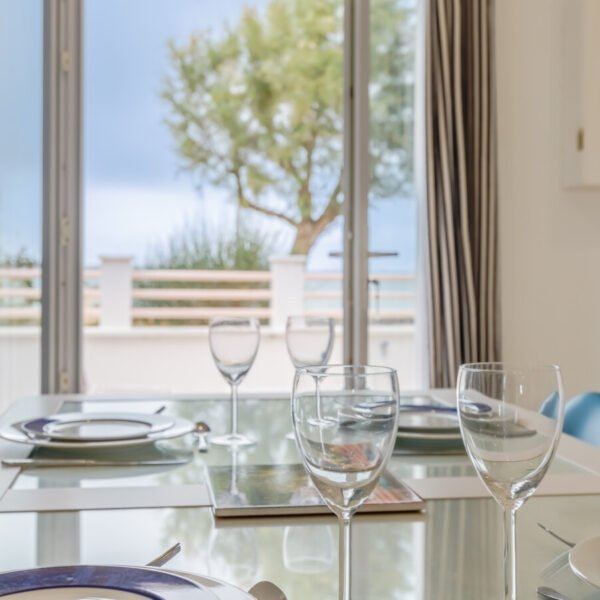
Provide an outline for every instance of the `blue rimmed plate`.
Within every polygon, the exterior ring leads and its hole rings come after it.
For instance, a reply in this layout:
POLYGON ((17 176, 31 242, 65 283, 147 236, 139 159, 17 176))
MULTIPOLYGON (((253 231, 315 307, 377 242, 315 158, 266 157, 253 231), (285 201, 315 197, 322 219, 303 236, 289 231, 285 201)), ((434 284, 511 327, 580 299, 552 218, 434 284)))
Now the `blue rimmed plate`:
POLYGON ((50 567, 20 571, 0 573, 0 596, 17 600, 84 600, 88 599, 119 600, 149 599, 154 600, 221 600, 218 596, 206 586, 198 581, 163 570, 139 567, 75 565, 71 566, 50 567))
POLYGON ((175 422, 172 418, 156 414, 116 413, 80 413, 61 413, 26 421, 21 423, 21 428, 25 433, 55 440, 82 442, 121 440, 140 438, 166 430, 173 426, 175 422))

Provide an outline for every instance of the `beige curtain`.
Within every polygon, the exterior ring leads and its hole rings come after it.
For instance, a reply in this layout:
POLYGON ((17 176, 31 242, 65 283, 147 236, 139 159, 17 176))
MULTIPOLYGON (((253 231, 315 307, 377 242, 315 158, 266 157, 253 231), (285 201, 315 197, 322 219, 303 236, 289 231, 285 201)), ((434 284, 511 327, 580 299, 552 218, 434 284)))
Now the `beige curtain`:
POLYGON ((496 134, 493 36, 494 0, 429 0, 426 28, 426 168, 429 275, 429 363, 430 385, 437 387, 454 387, 458 368, 461 363, 498 360, 499 354, 498 320, 496 134))

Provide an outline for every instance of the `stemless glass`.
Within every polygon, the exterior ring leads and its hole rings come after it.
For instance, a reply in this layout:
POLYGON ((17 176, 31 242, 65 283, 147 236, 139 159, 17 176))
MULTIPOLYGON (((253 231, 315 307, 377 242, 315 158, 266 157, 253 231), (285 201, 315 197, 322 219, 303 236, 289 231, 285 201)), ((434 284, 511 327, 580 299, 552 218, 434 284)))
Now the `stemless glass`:
POLYGON ((252 366, 258 350, 260 338, 260 326, 257 319, 249 318, 219 318, 211 321, 209 328, 209 343, 211 352, 217 367, 221 374, 230 385, 231 389, 231 433, 222 436, 212 437, 209 442, 217 445, 234 446, 240 446, 253 445, 255 441, 237 431, 237 388, 252 366))
POLYGON ((516 512, 535 491, 548 469, 555 452, 562 428, 563 416, 563 385, 559 366, 552 365, 524 368, 515 367, 502 363, 475 363, 460 366, 457 385, 457 405, 461 431, 467 452, 480 478, 504 512, 504 534, 505 600, 516 600, 516 512), (551 419, 539 414, 542 405, 550 398, 555 402, 557 419, 551 419))
POLYGON ((351 528, 351 516, 368 497, 377 484, 379 477, 393 450, 397 427, 399 394, 396 370, 383 367, 341 365, 337 366, 310 366, 296 370, 292 396, 292 416, 296 440, 306 469, 323 499, 339 519, 340 537, 340 600, 351 600, 350 574, 351 528))

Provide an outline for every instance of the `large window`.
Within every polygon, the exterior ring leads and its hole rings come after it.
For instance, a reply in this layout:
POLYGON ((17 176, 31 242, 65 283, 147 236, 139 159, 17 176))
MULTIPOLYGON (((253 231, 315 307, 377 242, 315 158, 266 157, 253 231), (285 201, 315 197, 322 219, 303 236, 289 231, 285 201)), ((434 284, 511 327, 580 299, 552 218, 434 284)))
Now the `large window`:
MULTIPOLYGON (((216 315, 254 316, 261 321, 262 337, 258 357, 241 390, 289 390, 293 369, 284 346, 286 315, 329 316, 337 322, 332 363, 348 359, 348 348, 346 311, 362 301, 344 286, 344 257, 354 227, 369 228, 368 269, 350 286, 368 286, 369 338, 357 340, 369 348, 369 361, 397 367, 403 388, 415 386, 416 204, 413 177, 416 0, 371 0, 367 19, 357 18, 359 4, 349 0, 228 0, 218 3, 174 0, 70 0, 63 6, 82 6, 82 110, 72 124, 82 141, 82 265, 83 392, 194 392, 227 390, 209 353, 207 323, 216 315), (365 212, 346 221, 344 190, 351 190, 353 208, 362 203, 365 212), (351 60, 359 38, 370 41, 369 61, 351 60), (355 171, 362 171, 368 194, 346 185, 355 171), (354 106, 358 87, 367 82, 369 105, 354 106), (352 158, 351 146, 367 147, 368 161, 352 158), (357 111, 355 120, 348 119, 348 109, 357 111)), ((37 59, 36 67, 14 73, 1 62, 0 74, 11 86, 38 85, 22 102, 9 98, 22 113, 4 109, 1 118, 18 128, 20 113, 30 115, 20 142, 30 144, 25 154, 36 177, 23 177, 11 209, 28 245, 12 242, 4 231, 0 246, 5 260, 39 262, 39 192, 22 186, 41 186, 41 3, 0 0, 0 6, 22 13, 37 5, 39 28, 36 48, 12 50, 37 59), (23 218, 23 200, 38 205, 23 218), (29 109, 38 101, 38 113, 29 109)), ((39 310, 39 295, 22 270, 18 280, 23 294, 18 308, 39 310)), ((25 40, 2 36, 0 44, 25 44, 25 40)), ((8 157, 3 156, 0 168, 15 172, 8 157)), ((12 291, 3 293, 0 306, 6 310, 12 291)), ((66 154, 74 167, 79 157, 66 154)), ((40 327, 38 315, 30 324, 40 327)))
POLYGON ((0 411, 16 397, 40 392, 41 247, 43 68, 43 0, 23 2, 15 0, 0 0, 0 411))

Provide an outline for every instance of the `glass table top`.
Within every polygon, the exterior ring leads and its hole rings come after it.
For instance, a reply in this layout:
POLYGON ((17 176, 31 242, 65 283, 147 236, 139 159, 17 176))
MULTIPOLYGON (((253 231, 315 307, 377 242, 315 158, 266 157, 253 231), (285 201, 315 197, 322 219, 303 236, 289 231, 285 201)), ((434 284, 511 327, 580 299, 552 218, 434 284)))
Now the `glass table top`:
MULTIPOLYGON (((230 465, 233 459, 231 450, 212 445, 207 453, 194 452, 197 439, 191 434, 184 438, 159 444, 165 451, 182 453, 190 459, 189 463, 179 466, 127 468, 39 469, 22 471, 12 489, 34 489, 40 487, 94 487, 171 485, 198 484, 204 482, 204 465, 230 465)), ((265 464, 292 464, 301 462, 294 440, 285 437, 292 427, 289 412, 289 400, 281 397, 241 397, 239 407, 240 431, 254 437, 258 443, 254 446, 240 449, 235 453, 238 465, 265 464)), ((151 412, 165 404, 166 408, 163 414, 187 418, 193 422, 201 420, 209 424, 214 435, 226 433, 229 422, 230 406, 228 397, 207 399, 188 398, 177 400, 163 399, 112 402, 103 400, 67 401, 61 408, 61 412, 96 411, 151 412)), ((405 453, 393 456, 388 469, 400 479, 415 479, 436 477, 477 476, 465 452, 454 454, 419 454, 405 453)), ((89 456, 140 458, 157 456, 154 449, 134 447, 90 452, 89 456)), ((556 457, 550 469, 550 473, 570 473, 584 471, 574 464, 556 457)), ((48 457, 65 456, 64 452, 36 449, 31 456, 48 457)), ((411 397, 410 402, 431 402, 429 398, 411 397)))
MULTIPOLYGON (((44 513, 0 514, 0 535, 4 549, 0 554, 0 571, 63 564, 142 564, 176 541, 183 543, 183 551, 170 564, 171 568, 224 579, 246 589, 259 579, 271 579, 285 591, 289 600, 333 600, 337 599, 338 531, 334 517, 312 517, 214 520, 209 508, 172 508, 44 513)), ((354 597, 363 600, 485 600, 502 597, 502 539, 499 509, 492 500, 449 500, 428 502, 426 513, 394 515, 360 515, 356 517, 353 533, 354 597)), ((565 547, 535 525, 540 521, 559 531, 568 539, 578 540, 600 533, 600 496, 580 496, 576 497, 534 497, 520 510, 517 524, 519 599, 534 599, 536 585, 552 585, 573 599, 586 600, 599 597, 600 591, 576 578, 567 565, 565 547)))

